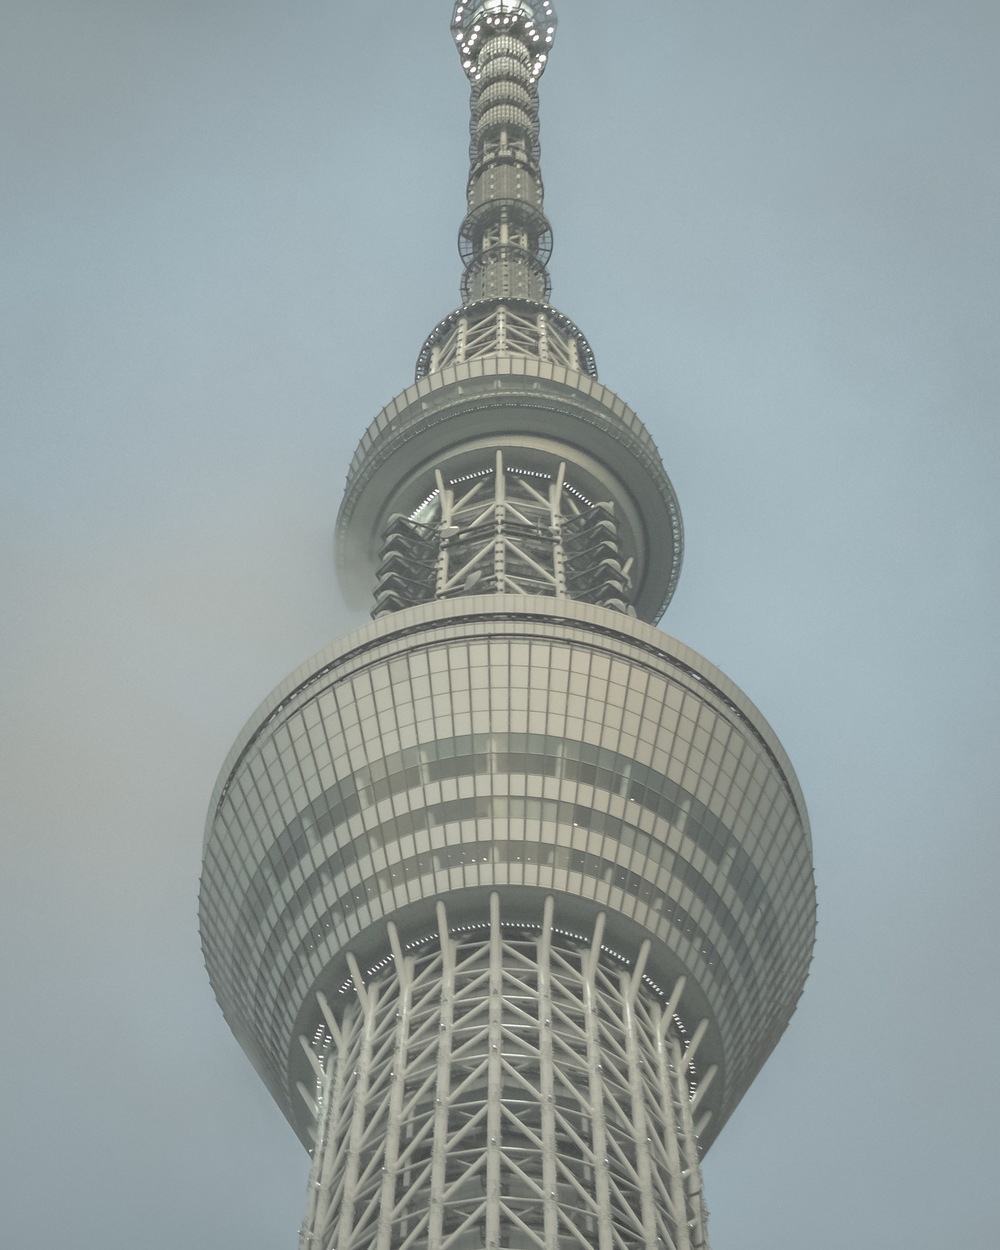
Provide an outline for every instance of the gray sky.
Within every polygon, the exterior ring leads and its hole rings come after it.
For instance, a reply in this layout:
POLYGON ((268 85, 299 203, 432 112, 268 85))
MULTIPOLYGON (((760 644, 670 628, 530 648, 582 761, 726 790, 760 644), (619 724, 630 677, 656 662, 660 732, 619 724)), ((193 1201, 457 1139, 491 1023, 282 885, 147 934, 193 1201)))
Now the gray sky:
MULTIPOLYGON (((295 1246, 308 1162, 225 1028, 200 965, 195 910, 202 824, 214 778, 243 720, 283 675, 353 623, 334 586, 330 539, 349 454, 369 419, 407 383, 424 334, 458 302, 457 234, 466 175, 467 86, 448 38, 449 0, 38 0, 5 6, 0 61, 2 262, 0 515, 4 865, 0 887, 0 1244, 98 1250, 278 1250, 295 1246)), ((814 972, 790 1030, 705 1164, 714 1250, 842 1250, 846 1247, 993 1250, 1000 1230, 997 1189, 998 628, 997 61, 1000 9, 994 0, 559 0, 560 34, 542 89, 543 173, 556 240, 553 299, 591 338, 601 373, 652 429, 681 500, 687 531, 686 569, 664 626, 721 666, 763 709, 788 749, 810 804, 821 901, 814 972)))

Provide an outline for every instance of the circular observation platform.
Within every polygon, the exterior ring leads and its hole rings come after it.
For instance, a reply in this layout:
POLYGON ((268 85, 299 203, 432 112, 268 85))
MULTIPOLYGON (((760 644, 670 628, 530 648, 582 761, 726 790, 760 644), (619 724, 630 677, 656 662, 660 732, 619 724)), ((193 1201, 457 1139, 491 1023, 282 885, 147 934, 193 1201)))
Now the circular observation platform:
POLYGON ((566 464, 566 479, 585 500, 613 503, 622 558, 631 558, 632 601, 638 618, 655 624, 671 599, 680 573, 683 543, 680 508, 652 437, 634 412, 613 392, 589 375, 545 361, 515 355, 486 357, 450 366, 421 378, 387 405, 363 435, 351 464, 338 520, 337 560, 340 583, 349 602, 358 609, 370 605, 384 530, 393 514, 415 515, 435 489, 435 471, 451 482, 491 465, 498 449, 510 464, 554 476, 560 463, 566 464))
POLYGON ((392 919, 403 944, 418 944, 437 933, 436 903, 444 902, 451 928, 481 925, 495 891, 505 926, 538 926, 549 897, 558 929, 588 940, 603 913, 605 947, 627 964, 650 938, 643 992, 666 999, 680 975, 687 981, 678 1011, 689 1031, 706 1022, 698 1055, 700 1069, 718 1069, 700 1104, 712 1114, 700 1145, 710 1144, 781 1035, 801 993, 811 956, 816 915, 808 824, 798 784, 781 746, 760 713, 724 675, 686 646, 623 614, 570 601, 485 595, 434 603, 388 615, 337 642, 299 668, 266 699, 239 737, 220 776, 208 820, 200 910, 205 956, 216 995, 235 1034, 303 1142, 309 1140, 310 1116, 295 1087, 314 1079, 298 1039, 323 1032, 317 990, 338 1010, 350 993, 349 954, 365 975, 385 965, 391 949, 386 922, 392 919))

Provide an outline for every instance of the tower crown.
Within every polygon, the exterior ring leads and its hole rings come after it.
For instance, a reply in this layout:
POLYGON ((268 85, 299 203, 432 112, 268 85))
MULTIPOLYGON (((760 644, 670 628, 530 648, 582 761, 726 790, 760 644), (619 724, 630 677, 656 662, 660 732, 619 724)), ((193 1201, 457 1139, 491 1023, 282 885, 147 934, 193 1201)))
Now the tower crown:
POLYGON ((505 299, 545 304, 551 287, 546 266, 552 249, 552 232, 542 210, 543 191, 539 165, 537 81, 543 71, 554 39, 555 21, 550 5, 531 5, 490 0, 475 6, 458 3, 452 20, 464 69, 472 84, 470 174, 467 192, 467 214, 460 233, 459 246, 465 268, 461 293, 465 305, 505 299))
POLYGON ((535 83, 544 71, 554 39, 557 22, 553 5, 546 0, 536 3, 527 3, 522 0, 481 0, 477 3, 459 0, 453 11, 452 29, 466 74, 474 83, 480 79, 479 53, 491 34, 522 32, 531 53, 530 81, 535 83))

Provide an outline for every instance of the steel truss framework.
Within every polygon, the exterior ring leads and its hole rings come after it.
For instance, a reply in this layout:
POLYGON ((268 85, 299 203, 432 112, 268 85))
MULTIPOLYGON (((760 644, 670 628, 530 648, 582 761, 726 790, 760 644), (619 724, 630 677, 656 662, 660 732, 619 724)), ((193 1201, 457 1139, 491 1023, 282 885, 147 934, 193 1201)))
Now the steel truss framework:
POLYGON ((303 1043, 316 1074, 316 1090, 300 1089, 316 1113, 310 1197, 299 1250, 695 1250, 706 1245, 706 1221, 692 1111, 714 1074, 711 1068, 694 1089, 693 1060, 703 1027, 689 1038, 675 1012, 683 980, 665 1003, 643 976, 647 942, 633 967, 602 945, 603 915, 588 939, 554 930, 552 899, 547 900, 541 925, 503 924, 498 893, 492 894, 489 921, 449 932, 445 906, 438 903, 438 934, 403 948, 393 925, 388 926, 392 955, 365 981, 355 961, 347 1008, 338 1014, 320 997, 326 1028, 303 1043))
POLYGON ((446 483, 440 471, 435 473, 436 489, 414 517, 394 516, 387 527, 376 585, 374 616, 438 599, 485 592, 568 597, 621 611, 629 611, 631 558, 622 562, 612 504, 601 502, 594 505, 565 481, 566 464, 560 463, 554 475, 538 469, 505 466, 502 450, 494 452, 492 469, 483 469, 446 483))
POLYGON ((545 306, 523 300, 485 301, 459 310, 439 324, 425 342, 418 361, 416 375, 417 379, 453 365, 494 356, 503 357, 515 356, 549 362, 596 377, 597 372, 592 349, 580 330, 562 314, 545 306))

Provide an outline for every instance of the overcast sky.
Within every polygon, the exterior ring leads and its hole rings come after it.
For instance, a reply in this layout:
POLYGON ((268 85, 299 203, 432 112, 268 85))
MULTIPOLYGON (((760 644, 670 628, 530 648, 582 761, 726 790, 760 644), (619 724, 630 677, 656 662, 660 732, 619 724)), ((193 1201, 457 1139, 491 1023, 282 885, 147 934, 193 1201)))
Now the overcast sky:
MULTIPOLYGON (((228 1033, 200 967, 195 906, 203 821, 214 778, 241 724, 278 679, 359 620, 341 606, 332 569, 332 530, 349 456, 367 423, 409 380, 423 336, 459 300, 457 248, 467 162, 467 85, 449 41, 447 0, 7 0, 0 39, 2 707, 3 865, 0 881, 0 1245, 102 1250, 293 1250, 309 1162, 228 1033)), ((553 299, 591 338, 602 377, 652 430, 679 495, 687 529, 685 572, 663 626, 719 664, 764 710, 796 766, 813 822, 821 923, 813 973, 789 1031, 705 1163, 713 1250, 994 1250, 998 1240, 998 841, 1000 714, 998 679, 998 156, 1000 5, 990 0, 559 0, 560 30, 541 94, 546 207, 554 226, 553 299)))

